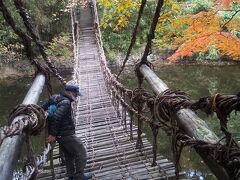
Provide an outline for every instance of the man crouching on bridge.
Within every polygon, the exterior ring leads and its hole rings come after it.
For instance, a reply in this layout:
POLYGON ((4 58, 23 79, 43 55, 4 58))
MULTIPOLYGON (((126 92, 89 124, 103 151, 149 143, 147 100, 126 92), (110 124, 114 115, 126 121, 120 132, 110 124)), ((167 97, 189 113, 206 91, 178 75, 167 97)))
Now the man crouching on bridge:
POLYGON ((77 97, 81 95, 79 91, 79 87, 77 85, 67 84, 64 92, 60 94, 51 96, 49 100, 42 106, 44 110, 48 110, 48 135, 47 142, 51 143, 57 141, 59 144, 60 150, 63 152, 65 159, 68 180, 83 180, 91 178, 91 174, 84 174, 84 169, 86 165, 86 159, 87 159, 85 147, 79 138, 75 136, 75 125, 71 114, 72 110, 71 104, 77 97))

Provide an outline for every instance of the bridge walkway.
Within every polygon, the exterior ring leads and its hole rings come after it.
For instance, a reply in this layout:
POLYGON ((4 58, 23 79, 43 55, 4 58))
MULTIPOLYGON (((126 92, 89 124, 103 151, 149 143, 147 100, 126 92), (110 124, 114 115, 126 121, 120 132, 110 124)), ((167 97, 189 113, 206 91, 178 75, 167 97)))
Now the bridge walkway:
MULTIPOLYGON (((77 65, 77 69, 79 76, 79 82, 81 91, 83 95, 78 99, 77 103, 75 116, 76 124, 76 134, 82 141, 87 149, 88 159, 87 161, 86 172, 91 171, 93 174, 93 179, 113 180, 122 179, 175 179, 175 171, 174 164, 164 157, 159 155, 157 158, 158 165, 154 167, 151 166, 152 158, 152 147, 150 142, 143 136, 143 143, 144 147, 141 154, 136 148, 137 129, 134 125, 133 130, 134 140, 131 142, 129 133, 125 130, 121 120, 117 115, 116 111, 113 106, 105 85, 103 73, 101 67, 96 43, 94 30, 92 24, 92 15, 90 9, 81 10, 80 21, 80 26, 79 57, 77 65)), ((65 167, 59 162, 59 154, 57 146, 54 150, 54 165, 55 179, 64 179, 65 175, 65 167)), ((41 180, 53 179, 49 163, 44 169, 44 170, 37 178, 41 180)), ((127 123, 129 127, 129 119, 127 123)))

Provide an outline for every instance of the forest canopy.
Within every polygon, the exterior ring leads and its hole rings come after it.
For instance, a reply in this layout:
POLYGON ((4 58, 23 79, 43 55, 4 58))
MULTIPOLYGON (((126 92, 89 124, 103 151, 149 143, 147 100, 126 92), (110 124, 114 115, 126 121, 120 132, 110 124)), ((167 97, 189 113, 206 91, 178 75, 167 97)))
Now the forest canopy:
MULTIPOLYGON (((240 4, 240 0, 187 0, 183 1, 179 0, 165 0, 160 16, 155 34, 155 38, 153 41, 153 48, 156 53, 162 53, 166 55, 165 59, 169 62, 173 62, 186 59, 197 61, 214 60, 224 59, 229 60, 240 61, 240 4)), ((101 27, 103 32, 104 47, 109 59, 114 59, 114 53, 126 51, 131 38, 131 32, 136 22, 138 12, 141 2, 140 0, 121 0, 117 1, 99 0, 101 27)), ((146 36, 150 25, 157 1, 151 0, 147 2, 138 32, 138 38, 136 42, 135 49, 138 49, 144 46, 146 42, 146 36)))
MULTIPOLYGON (((159 58, 168 62, 175 62, 180 60, 203 61, 216 61, 221 60, 240 61, 240 0, 165 0, 161 11, 152 46, 152 53, 158 55, 159 58)), ((70 1, 66 0, 30 0, 24 1, 36 28, 48 50, 49 55, 58 57, 63 55, 65 59, 70 56, 71 46, 71 34, 70 16, 67 7, 70 1)), ((130 44, 133 29, 136 23, 139 10, 142 0, 98 0, 99 15, 105 52, 107 56, 108 60, 114 61, 120 53, 125 54, 130 44)), ((22 54, 23 47, 19 38, 6 23, 0 14, 0 57, 13 55, 15 59, 18 54, 22 54)), ((147 41, 147 36, 156 6, 157 0, 148 0, 145 7, 137 32, 138 32, 133 54, 141 54, 144 47, 147 41)), ((6 4, 15 20, 18 27, 23 28, 24 26, 18 13, 14 6, 12 1, 6 0, 6 4)), ((5 58, 6 61, 13 58, 5 58)))

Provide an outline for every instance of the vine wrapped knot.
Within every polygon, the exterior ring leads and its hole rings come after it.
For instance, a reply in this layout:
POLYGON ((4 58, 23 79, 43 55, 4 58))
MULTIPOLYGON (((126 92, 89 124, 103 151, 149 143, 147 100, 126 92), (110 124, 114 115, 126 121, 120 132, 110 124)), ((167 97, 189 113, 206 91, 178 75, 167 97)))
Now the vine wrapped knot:
POLYGON ((17 106, 16 106, 10 114, 9 119, 9 126, 15 126, 16 130, 20 128, 20 121, 23 121, 25 126, 23 128, 28 134, 33 135, 38 135, 46 125, 46 115, 44 111, 40 106, 33 104, 23 105, 25 104, 21 104, 17 106), (19 119, 15 122, 13 122, 14 118, 21 115, 23 115, 23 118, 19 119))

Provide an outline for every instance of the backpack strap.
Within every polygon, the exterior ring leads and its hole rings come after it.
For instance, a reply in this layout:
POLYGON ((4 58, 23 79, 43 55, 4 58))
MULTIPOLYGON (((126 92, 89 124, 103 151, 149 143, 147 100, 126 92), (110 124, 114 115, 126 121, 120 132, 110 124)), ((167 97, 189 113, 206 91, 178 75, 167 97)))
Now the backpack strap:
POLYGON ((48 111, 47 109, 48 113, 48 117, 52 118, 51 117, 53 116, 57 109, 58 104, 64 101, 66 99, 59 95, 54 95, 50 97, 50 105, 48 107, 48 111))

